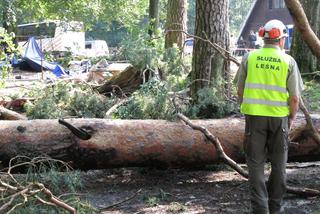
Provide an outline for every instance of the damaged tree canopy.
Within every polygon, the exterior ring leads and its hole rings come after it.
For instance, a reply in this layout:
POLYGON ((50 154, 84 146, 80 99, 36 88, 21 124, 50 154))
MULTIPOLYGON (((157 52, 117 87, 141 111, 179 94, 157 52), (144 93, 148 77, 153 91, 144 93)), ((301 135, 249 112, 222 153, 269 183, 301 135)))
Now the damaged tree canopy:
MULTIPOLYGON (((215 149, 201 132, 194 130, 181 122, 171 122, 155 120, 114 120, 92 119, 73 119, 66 121, 76 127, 87 132, 91 137, 87 140, 82 140, 76 136, 66 127, 58 123, 58 120, 9 121, 1 121, 0 134, 0 161, 6 163, 17 155, 25 155, 31 157, 45 155, 69 162, 75 167, 85 169, 107 168, 133 166, 196 166, 215 163, 219 161, 215 149)), ((192 121, 196 124, 203 126, 219 138, 227 155, 238 162, 244 162, 244 155, 242 147, 244 128, 244 120, 236 118, 225 118, 227 119, 192 121)), ((291 134, 294 143, 290 143, 289 156, 290 161, 304 161, 319 160, 320 154, 320 146, 313 140, 305 129, 305 121, 301 119, 296 122, 291 134)), ((315 118, 314 123, 318 130, 320 126, 320 120, 315 118)))

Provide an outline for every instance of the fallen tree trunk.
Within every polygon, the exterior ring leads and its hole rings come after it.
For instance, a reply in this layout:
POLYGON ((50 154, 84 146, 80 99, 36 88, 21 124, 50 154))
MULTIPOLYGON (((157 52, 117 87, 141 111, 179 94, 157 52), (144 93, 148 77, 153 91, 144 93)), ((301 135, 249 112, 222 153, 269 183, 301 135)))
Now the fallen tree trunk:
MULTIPOLYGON (((155 120, 114 120, 92 119, 72 119, 67 121, 77 127, 87 131, 92 137, 88 140, 81 140, 73 134, 65 127, 59 124, 57 120, 8 121, 1 121, 0 132, 0 161, 5 163, 17 155, 25 155, 31 157, 43 155, 69 162, 76 168, 89 169, 134 166, 196 166, 215 163, 220 160, 215 149, 201 132, 194 130, 181 122, 171 122, 155 120)), ((193 123, 203 126, 219 138, 226 154, 237 162, 244 162, 244 156, 242 146, 244 131, 244 120, 237 118, 228 118, 217 120, 203 120, 193 121, 193 123)), ((309 161, 320 160, 320 147, 305 129, 305 121, 301 118, 294 123, 294 128, 291 134, 294 138, 289 150, 289 161, 309 161)), ((315 128, 320 129, 320 119, 314 119, 315 128)))
POLYGON ((24 116, 16 112, 10 110, 1 106, 0 107, 0 120, 27 120, 27 117, 24 116))

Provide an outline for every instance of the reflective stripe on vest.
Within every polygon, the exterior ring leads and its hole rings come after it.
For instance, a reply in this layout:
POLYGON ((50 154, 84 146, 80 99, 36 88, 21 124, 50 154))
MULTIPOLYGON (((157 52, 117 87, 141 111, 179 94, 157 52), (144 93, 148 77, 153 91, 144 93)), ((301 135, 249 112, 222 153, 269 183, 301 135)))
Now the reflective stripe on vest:
POLYGON ((279 50, 272 48, 261 48, 263 49, 256 50, 249 53, 247 65, 247 74, 243 96, 243 101, 241 105, 241 111, 243 114, 263 116, 282 117, 289 115, 288 98, 289 98, 286 87, 286 83, 290 59, 288 55, 279 50))
POLYGON ((268 90, 277 91, 281 93, 286 93, 287 91, 287 89, 282 87, 272 85, 268 85, 255 83, 245 83, 245 87, 248 88, 257 89, 261 89, 268 90))

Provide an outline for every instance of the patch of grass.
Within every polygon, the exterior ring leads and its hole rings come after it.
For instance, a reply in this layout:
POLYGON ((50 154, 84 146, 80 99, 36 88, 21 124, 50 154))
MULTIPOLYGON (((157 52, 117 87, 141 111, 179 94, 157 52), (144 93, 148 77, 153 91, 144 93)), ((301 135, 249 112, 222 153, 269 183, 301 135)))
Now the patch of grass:
POLYGON ((159 189, 159 191, 157 195, 145 195, 143 196, 143 200, 148 207, 153 207, 159 205, 160 202, 169 201, 169 199, 171 196, 171 194, 161 189, 159 189))
POLYGON ((185 205, 181 204, 178 202, 171 202, 169 206, 166 211, 166 212, 171 213, 177 213, 184 212, 188 209, 187 208, 185 205))
POLYGON ((160 201, 161 200, 157 197, 153 196, 145 196, 143 200, 144 200, 145 204, 149 207, 153 207, 158 205, 160 201))

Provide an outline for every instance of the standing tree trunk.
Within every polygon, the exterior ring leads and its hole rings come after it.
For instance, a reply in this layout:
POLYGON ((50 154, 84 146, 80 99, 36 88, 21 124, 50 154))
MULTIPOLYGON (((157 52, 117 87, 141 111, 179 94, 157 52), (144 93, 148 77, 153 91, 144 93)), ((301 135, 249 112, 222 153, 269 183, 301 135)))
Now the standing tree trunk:
POLYGON ((185 0, 168 0, 167 13, 166 27, 165 27, 167 31, 165 38, 165 47, 166 49, 172 47, 175 42, 179 48, 182 49, 183 47, 186 36, 186 34, 182 32, 175 31, 173 32, 169 30, 176 30, 187 31, 187 1, 185 0))
POLYGON ((149 18, 150 26, 148 32, 150 36, 151 37, 152 37, 158 27, 159 21, 159 0, 149 0, 149 18))
MULTIPOLYGON (((197 92, 201 89, 207 87, 214 87, 218 89, 220 93, 224 93, 225 82, 228 82, 228 71, 230 66, 228 62, 214 49, 206 42, 195 40, 194 45, 191 78, 192 83, 191 88, 191 92, 194 100, 197 104, 198 100, 197 92)), ((200 1, 196 1, 196 27, 195 35, 200 37, 209 39, 212 42, 217 44, 223 48, 229 50, 228 13, 228 0, 202 0, 200 1)))
MULTIPOLYGON (((293 39, 291 50, 292 55, 296 60, 300 69, 302 74, 305 73, 311 73, 320 70, 320 59, 313 55, 312 51, 307 45, 304 41, 301 34, 298 30, 299 26, 298 27, 299 23, 296 23, 293 39)), ((310 25, 316 36, 320 37, 320 1, 316 1, 300 0, 301 3, 306 15, 310 25)), ((303 28, 307 28, 304 25, 303 28)), ((301 17, 298 19, 301 20, 301 17)))

